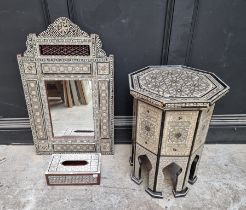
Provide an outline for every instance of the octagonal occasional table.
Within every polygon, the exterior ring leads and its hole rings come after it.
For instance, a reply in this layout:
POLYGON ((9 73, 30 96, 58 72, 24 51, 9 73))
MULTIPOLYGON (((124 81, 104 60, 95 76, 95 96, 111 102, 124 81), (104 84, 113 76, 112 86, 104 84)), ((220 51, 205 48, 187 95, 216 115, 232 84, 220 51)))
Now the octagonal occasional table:
POLYGON ((173 180, 173 192, 175 197, 185 196, 188 193, 187 182, 193 184, 197 179, 197 170, 213 111, 215 102, 229 91, 229 87, 214 74, 212 73, 184 66, 150 66, 129 74, 130 92, 134 99, 133 111, 135 122, 133 129, 133 134, 132 155, 130 159, 133 166, 131 179, 139 185, 142 181, 141 172, 144 165, 149 172, 148 186, 146 190, 152 197, 162 198, 162 193, 164 181, 164 177, 168 172, 172 174, 173 180))

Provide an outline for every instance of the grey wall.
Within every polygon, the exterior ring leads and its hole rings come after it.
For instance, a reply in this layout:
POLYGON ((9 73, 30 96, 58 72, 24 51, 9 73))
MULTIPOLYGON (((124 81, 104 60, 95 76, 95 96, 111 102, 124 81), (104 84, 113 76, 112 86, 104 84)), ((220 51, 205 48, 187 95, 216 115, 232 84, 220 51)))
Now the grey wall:
POLYGON ((228 83, 231 88, 230 93, 220 101, 218 103, 216 107, 215 112, 219 114, 239 114, 246 113, 246 83, 245 85, 246 77, 245 65, 246 63, 246 43, 245 39, 246 31, 246 26, 245 22, 246 18, 246 1, 233 1, 215 0, 217 1, 208 0, 200 2, 200 8, 198 16, 197 25, 194 32, 194 38, 192 44, 190 59, 188 64, 194 66, 212 71, 219 75, 222 79, 228 83))
POLYGON ((45 29, 45 23, 42 6, 42 2, 39 0, 10 0, 6 1, 0 1, 0 18, 1 22, 0 27, 0 116, 6 118, 13 118, 26 117, 27 113, 24 96, 17 63, 16 58, 16 54, 25 50, 25 46, 26 38, 27 34, 31 32, 37 32, 41 31, 45 29))
POLYGON ((182 64, 214 72, 231 86, 231 91, 216 105, 215 114, 224 115, 215 117, 210 130, 208 142, 246 142, 244 138, 246 117, 246 97, 245 84, 246 74, 244 68, 246 61, 246 40, 246 26, 244 22, 246 18, 246 2, 242 0, 159 0, 92 0, 9 0, 0 2, 0 16, 1 20, 0 29, 0 114, 3 118, 0 122, 0 143, 12 143, 31 142, 32 137, 28 126, 23 129, 20 125, 27 125, 27 112, 19 72, 16 60, 16 54, 24 52, 27 33, 39 33, 58 17, 63 16, 68 17, 88 33, 96 33, 100 35, 105 51, 115 55, 115 109, 116 121, 121 116, 126 116, 117 121, 116 142, 130 141, 129 136, 130 116, 132 112, 132 99, 129 94, 127 74, 146 65, 175 64, 182 64), (129 126, 124 128, 123 124, 129 126))

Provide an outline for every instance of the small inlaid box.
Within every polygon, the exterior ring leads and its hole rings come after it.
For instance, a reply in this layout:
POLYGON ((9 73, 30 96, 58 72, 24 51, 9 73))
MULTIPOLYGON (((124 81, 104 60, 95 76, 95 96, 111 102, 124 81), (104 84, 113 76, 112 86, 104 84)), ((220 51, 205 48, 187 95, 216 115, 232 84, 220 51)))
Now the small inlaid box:
POLYGON ((48 185, 100 185, 100 173, 101 157, 101 153, 85 153, 83 154, 53 154, 47 171, 45 175, 46 179, 48 185))

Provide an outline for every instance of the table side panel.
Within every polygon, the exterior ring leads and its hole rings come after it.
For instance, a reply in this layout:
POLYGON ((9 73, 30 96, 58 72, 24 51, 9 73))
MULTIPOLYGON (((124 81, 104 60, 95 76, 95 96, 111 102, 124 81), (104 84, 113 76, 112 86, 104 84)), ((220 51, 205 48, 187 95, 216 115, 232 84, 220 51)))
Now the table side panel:
POLYGON ((196 126, 199 111, 166 111, 165 116, 164 129, 163 133, 162 144, 161 155, 180 156, 188 156, 190 153, 190 151, 196 126))
POLYGON ((138 108, 137 127, 136 142, 149 150, 154 153, 157 154, 158 150, 159 137, 160 133, 161 123, 162 114, 162 110, 145 103, 139 100, 138 104, 138 108))

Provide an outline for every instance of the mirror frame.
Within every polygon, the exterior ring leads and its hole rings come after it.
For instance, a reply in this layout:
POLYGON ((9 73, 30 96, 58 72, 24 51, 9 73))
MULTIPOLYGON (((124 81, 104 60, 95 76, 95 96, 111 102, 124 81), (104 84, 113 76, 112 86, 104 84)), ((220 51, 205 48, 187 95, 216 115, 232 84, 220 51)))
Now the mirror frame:
POLYGON ((113 55, 107 56, 102 48, 102 44, 98 35, 94 34, 89 35, 65 17, 61 17, 56 20, 43 32, 38 35, 29 33, 26 44, 27 48, 23 56, 19 54, 17 56, 29 117, 35 146, 38 154, 66 153, 71 152, 100 152, 103 154, 113 154, 114 148, 114 113, 113 88, 114 59, 113 55), (95 134, 93 137, 88 136, 64 137, 54 138, 52 132, 52 127, 47 98, 45 84, 45 80, 90 80, 92 84, 93 113, 95 134), (48 45, 52 47, 59 45, 89 45, 89 55, 84 56, 70 55, 44 55, 41 51, 41 45, 48 45))

